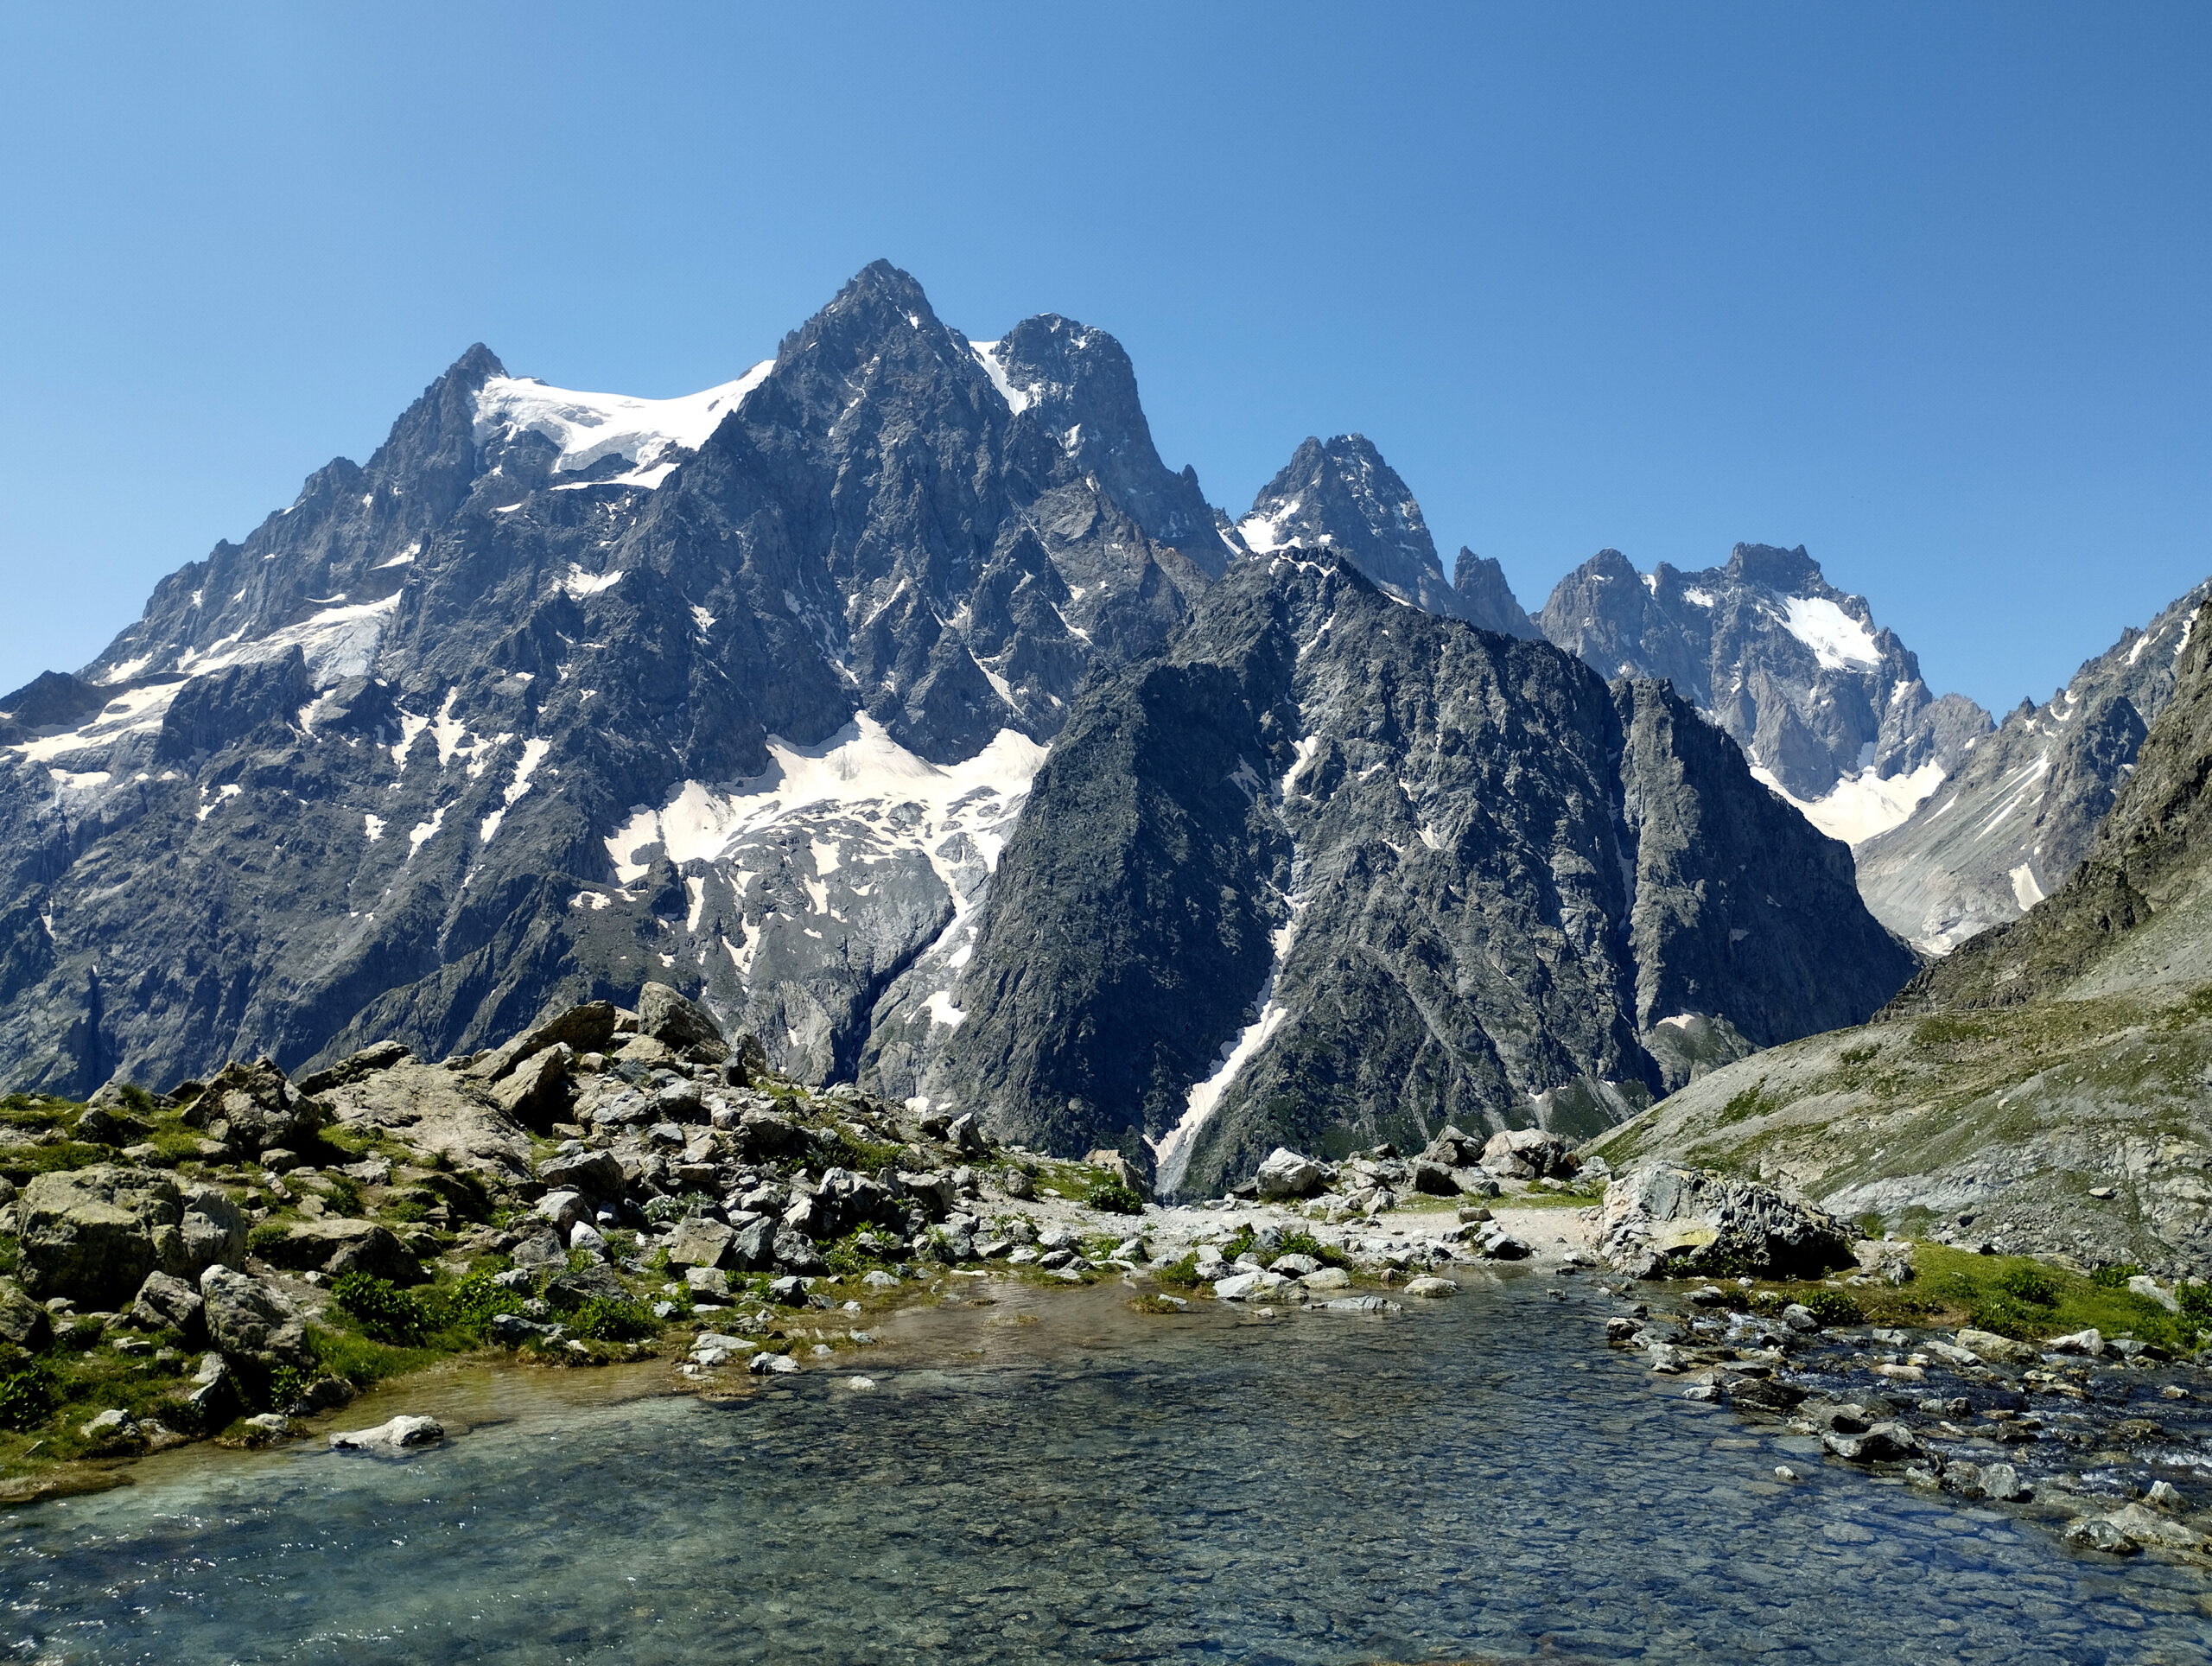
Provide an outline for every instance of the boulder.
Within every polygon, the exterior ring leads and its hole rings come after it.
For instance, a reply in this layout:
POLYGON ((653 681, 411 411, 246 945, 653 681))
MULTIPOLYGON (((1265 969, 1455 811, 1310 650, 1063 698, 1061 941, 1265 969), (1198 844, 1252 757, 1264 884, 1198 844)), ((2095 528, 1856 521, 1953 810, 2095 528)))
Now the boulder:
POLYGON ((1862 1433, 1831 1433, 1821 1438, 1825 1449, 1848 1462, 1868 1463, 1897 1461, 1920 1454, 1921 1444, 1907 1425, 1893 1421, 1875 1421, 1862 1433))
POLYGON ((329 1118, 321 1103, 296 1088, 271 1060, 264 1058, 250 1064, 234 1061, 226 1065, 183 1112, 183 1121, 216 1139, 252 1154, 276 1147, 296 1150, 313 1142, 316 1133, 329 1118))
POLYGON ((334 1277, 355 1271, 402 1284, 421 1283, 425 1276, 418 1261, 385 1226, 365 1220, 334 1217, 291 1223, 281 1238, 263 1247, 260 1254, 270 1264, 290 1269, 319 1269, 334 1277))
POLYGON ((648 982, 640 991, 637 1010, 640 1033, 678 1055, 701 1063, 721 1064, 730 1057, 730 1049, 714 1018, 704 1009, 665 984, 648 982))
POLYGON ((297 1084, 302 1092, 317 1097, 342 1086, 351 1085, 374 1073, 392 1067, 411 1056, 410 1048, 398 1041, 386 1040, 348 1056, 331 1066, 302 1078, 297 1084))
POLYGON ((736 1129, 739 1153, 745 1160, 755 1163, 788 1159, 803 1152, 806 1141, 802 1129, 790 1119, 774 1112, 751 1110, 743 1113, 736 1129))
POLYGON ((158 1271, 148 1274, 128 1313, 131 1323, 142 1329, 192 1332, 201 1317, 202 1301, 196 1286, 181 1278, 158 1271))
POLYGON ((1564 1178, 1573 1173, 1578 1163, 1571 1147, 1558 1135, 1539 1129, 1507 1129, 1492 1135, 1482 1149, 1481 1167, 1493 1175, 1507 1179, 1564 1178))
POLYGON ((570 1190, 589 1199, 607 1200, 620 1199, 626 1186, 620 1162, 609 1152, 586 1149, 553 1159, 538 1167, 537 1177, 549 1191, 570 1190))
POLYGON ((1448 1125, 1434 1136, 1419 1154, 1419 1160, 1431 1162, 1447 1170, 1478 1166, 1481 1160, 1485 1141, 1464 1133, 1453 1126, 1448 1125))
POLYGON ((330 1450, 392 1455, 438 1443, 445 1438, 442 1425, 433 1417, 414 1415, 399 1415, 374 1428, 333 1433, 327 1440, 330 1450))
POLYGON ((1425 1299, 1441 1299, 1458 1294, 1459 1286, 1452 1281, 1432 1275, 1413 1277, 1404 1287, 1404 1293, 1409 1296, 1425 1299))
POLYGON ((767 1075, 769 1067, 765 1045, 757 1034, 750 1031, 740 1031, 733 1040, 731 1055, 723 1065, 723 1078, 728 1085, 742 1088, 751 1085, 767 1075))
POLYGON ((1324 1180, 1320 1166, 1311 1159, 1279 1146, 1261 1164, 1255 1177, 1260 1198, 1270 1200, 1309 1198, 1319 1190, 1324 1180))
POLYGON ((784 1225, 775 1231, 773 1241, 773 1262, 789 1274, 812 1276, 825 1274, 829 1270, 813 1240, 805 1234, 784 1225))
POLYGON ((895 1178, 901 1191, 908 1197, 920 1203, 931 1220, 941 1220, 950 1211, 957 1194, 950 1175, 941 1171, 925 1173, 898 1173, 895 1178))
POLYGON ((687 1288, 693 1297, 719 1302, 727 1302, 731 1293, 728 1275, 718 1268, 694 1265, 686 1269, 684 1281, 687 1288))
POLYGON ((728 1263, 730 1250, 736 1235, 730 1227, 715 1219, 694 1217, 680 1222, 665 1246, 671 1265, 683 1268, 719 1268, 728 1263))
POLYGON ((616 1009, 610 1002, 595 1002, 573 1006, 480 1058, 468 1070, 468 1075, 495 1083, 503 1079, 531 1056, 559 1045, 569 1048, 572 1055, 606 1051, 616 1034, 616 1009))
POLYGON ((1415 1160, 1413 1166, 1413 1182, 1415 1190, 1429 1195, 1451 1197, 1459 1195, 1461 1189, 1449 1166, 1423 1158, 1415 1160))
POLYGON ((578 1222, 590 1218, 592 1212, 584 1197, 577 1191, 564 1188, 548 1192, 532 1205, 532 1212, 550 1225, 556 1233, 564 1240, 570 1230, 578 1222))
POLYGON ((1772 1278, 1821 1277, 1832 1269, 1856 1266, 1848 1231, 1824 1210, 1759 1183, 1657 1159, 1639 1165, 1609 1186, 1598 1220, 1598 1254, 1614 1269, 1640 1277, 1749 1272, 1772 1278))
POLYGON ((1240 1272, 1216 1281, 1213 1287, 1213 1296, 1221 1300, 1243 1300, 1255 1295, 1263 1295, 1284 1286, 1288 1281, 1271 1272, 1255 1269, 1240 1272))
POLYGON ((775 1264, 775 1239, 778 1223, 766 1216, 752 1216, 733 1223, 734 1234, 728 1250, 728 1263, 737 1270, 753 1272, 767 1271, 775 1264))
POLYGON ((543 1129, 565 1117, 573 1097, 574 1051, 565 1043, 557 1043, 529 1055, 492 1088, 492 1097, 501 1109, 526 1126, 543 1129))
POLYGON ((148 1275, 169 1261, 184 1262, 183 1202, 176 1184, 166 1174, 120 1166, 96 1165, 86 1168, 37 1175, 26 1186, 19 1208, 22 1277, 28 1294, 41 1300, 64 1295, 90 1308, 111 1309, 126 1306, 148 1275))
POLYGON ((150 1126, 121 1109, 93 1104, 80 1116, 73 1129, 73 1135, 78 1141, 120 1148, 144 1141, 152 1131, 150 1126))
POLYGON ((2138 1553, 2141 1547, 2109 1517, 2090 1517, 2075 1520, 2063 1535, 2067 1543, 2116 1555, 2131 1555, 2138 1553))
POLYGON ((79 1433, 90 1449, 96 1453, 116 1451, 137 1446, 141 1439, 136 1421, 129 1412, 121 1408, 109 1408, 99 1413, 79 1428, 79 1433))
POLYGON ((1994 1360, 2003 1363, 2024 1363, 2036 1358, 2037 1351, 2031 1346, 1987 1331, 1967 1327, 1955 1332, 1956 1345, 1971 1356, 1967 1361, 1955 1363, 1975 1363, 1979 1360, 1994 1360))
POLYGON ((2106 1351, 2106 1341, 2098 1329, 2092 1327, 2082 1331, 2049 1339, 2043 1345, 2046 1351, 2054 1353, 2093 1358, 2101 1357, 2106 1351))
POLYGON ((51 1316, 43 1306, 29 1298, 10 1281, 0 1281, 0 1340, 27 1352, 36 1352, 47 1346, 52 1337, 51 1316))
POLYGON ((223 1265, 215 1265, 201 1274, 200 1287, 205 1321, 212 1340, 222 1352, 276 1364, 304 1364, 310 1361, 301 1317, 281 1294, 267 1284, 223 1265))

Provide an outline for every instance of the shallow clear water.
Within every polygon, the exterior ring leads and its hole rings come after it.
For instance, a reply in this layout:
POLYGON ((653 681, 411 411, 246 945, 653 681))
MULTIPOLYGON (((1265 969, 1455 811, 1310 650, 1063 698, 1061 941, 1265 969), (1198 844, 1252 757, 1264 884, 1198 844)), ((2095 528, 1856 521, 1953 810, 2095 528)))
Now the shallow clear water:
POLYGON ((443 1449, 398 1464, 309 1452, 155 1462, 130 1489, 21 1510, 0 1521, 0 1593, 12 1658, 111 1662, 1116 1660, 1357 1661, 1525 1656, 1661 1660, 2153 1662, 2212 1660, 2212 1590, 2191 1570, 2092 1559, 2010 1517, 1824 1467, 1802 1441, 1759 1437, 1593 1346, 1602 1305, 1557 1304, 1524 1279, 1389 1318, 1135 1315, 1119 1290, 1027 1294, 901 1320, 866 1364, 880 1391, 849 1391, 842 1370, 790 1378, 738 1403, 659 1398, 605 1404, 606 1388, 518 1385, 512 1374, 421 1383, 364 1413, 412 1408, 484 1421, 443 1449), (1809 1476, 1794 1487, 1770 1478, 1786 1458, 1809 1476))

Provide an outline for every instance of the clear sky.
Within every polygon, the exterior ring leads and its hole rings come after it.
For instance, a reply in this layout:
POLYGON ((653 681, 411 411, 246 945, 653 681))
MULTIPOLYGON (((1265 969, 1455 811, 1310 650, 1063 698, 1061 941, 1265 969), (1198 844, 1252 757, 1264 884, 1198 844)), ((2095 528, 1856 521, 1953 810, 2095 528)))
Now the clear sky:
POLYGON ((914 272, 945 319, 980 340, 1046 309, 1111 330, 1131 351, 1162 454, 1236 513, 1307 433, 1366 432, 1414 486, 1449 563, 1459 543, 1498 557, 1532 611, 1563 572, 1608 544, 1643 565, 1717 563, 1736 539, 1802 544, 1920 653, 1929 682, 1999 707, 2056 684, 2212 568, 2212 6, 2177 5, 1260 5, 419 6, 8 7, 0 22, 0 692, 46 667, 80 665, 137 613, 156 577, 255 525, 334 454, 365 459, 408 401, 475 339, 516 372, 565 385, 668 396, 735 376, 877 256, 914 272))

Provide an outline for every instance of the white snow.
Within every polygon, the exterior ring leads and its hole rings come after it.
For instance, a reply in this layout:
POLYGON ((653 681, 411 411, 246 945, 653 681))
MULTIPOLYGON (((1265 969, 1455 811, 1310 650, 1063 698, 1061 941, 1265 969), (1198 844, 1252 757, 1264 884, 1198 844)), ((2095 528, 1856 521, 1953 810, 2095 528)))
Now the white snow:
POLYGON ((439 764, 442 770, 448 765, 467 734, 466 723, 452 715, 452 709, 457 698, 458 688, 449 690, 429 727, 437 749, 439 764))
POLYGON ((474 433, 478 444, 531 430, 542 435, 558 447, 553 474, 587 470, 610 455, 620 455, 633 465, 633 473, 620 483, 657 486, 672 464, 662 461, 671 450, 696 450, 773 368, 773 359, 758 364, 739 378, 693 394, 660 400, 556 388, 531 378, 493 378, 478 394, 474 433), (636 477, 649 471, 657 476, 650 480, 636 477))
POLYGON ((2031 865, 2024 862, 2010 869, 2008 874, 2015 899, 2024 912, 2044 900, 2044 895, 2036 878, 2031 865))
POLYGON ((940 990, 932 993, 925 1003, 925 1008, 934 1023, 950 1028, 957 1028, 969 1014, 954 1005, 949 990, 940 990))
POLYGON ((1271 515, 1254 513, 1237 524, 1236 530, 1253 554, 1267 554, 1278 546, 1281 527, 1300 510, 1301 499, 1293 499, 1271 515))
POLYGON ((1700 607, 1710 609, 1716 606, 1716 600, 1711 593, 1699 588, 1686 588, 1683 593, 1684 600, 1700 607))
POLYGON ((373 843, 380 839, 388 823, 385 819, 372 814, 365 814, 365 830, 367 842, 373 843))
POLYGON ((1827 598, 1783 597, 1787 630, 1815 652, 1817 663, 1824 669, 1840 670, 1853 665, 1878 666, 1880 657, 1869 628, 1827 598))
MULTIPOLYGON (((197 811, 195 819, 204 823, 213 811, 242 793, 242 786, 232 783, 218 787, 214 800, 203 802, 197 811)), ((206 797, 206 788, 201 788, 203 801, 206 797)))
POLYGON ((1011 413, 1017 415, 1033 404, 1033 396, 1027 391, 1014 386, 1008 378, 1000 354, 1001 343, 995 340, 986 342, 970 342, 970 350, 996 390, 1006 402, 1011 413))
POLYGON ((718 859, 735 841, 779 823, 801 810, 837 809, 865 817, 905 804, 917 804, 924 813, 906 835, 923 847, 950 887, 952 880, 937 849, 954 832, 966 832, 990 857, 994 844, 983 833, 1003 820, 1008 799, 1025 794, 1046 749, 1014 730, 1003 729, 978 754, 963 763, 935 766, 900 747, 874 719, 862 713, 821 746, 803 747, 775 736, 769 739, 770 769, 723 790, 687 780, 658 811, 642 806, 605 843, 625 884, 644 875, 648 865, 637 854, 658 843, 675 864, 718 859))
POLYGON ((243 632, 221 639, 205 651, 188 649, 176 658, 175 668, 196 677, 239 664, 279 659, 295 646, 301 648, 315 685, 320 688, 347 677, 365 675, 371 669, 389 616, 397 608, 404 592, 397 592, 374 601, 324 608, 303 621, 278 629, 251 641, 242 641, 243 632))
MULTIPOLYGON (((526 741, 512 780, 504 792, 502 804, 484 817, 480 824, 480 843, 488 844, 495 836, 507 811, 530 791, 531 777, 550 748, 550 741, 535 738, 526 741)), ((471 766, 471 773, 480 773, 482 760, 471 766)))
POLYGON ((567 575, 556 580, 555 587, 578 600, 608 589, 621 579, 624 573, 620 570, 597 575, 586 574, 579 563, 570 563, 567 575))
POLYGON ((1164 1195, 1174 1192, 1186 1172, 1195 1141, 1240 1071, 1281 1027, 1290 1014, 1274 998, 1278 979, 1294 942, 1304 898, 1292 897, 1290 918, 1272 934, 1273 959, 1254 1004, 1258 1014, 1224 1048, 1215 1071, 1189 1089, 1185 1115, 1159 1141, 1148 1141, 1155 1158, 1158 1191, 1164 1195))
POLYGON ((429 717, 416 716, 402 710, 398 713, 403 738, 391 747, 395 766, 404 769, 415 741, 429 727, 431 721, 429 717))
POLYGON ((379 563, 372 570, 380 570, 408 565, 415 562, 422 549, 421 542, 417 540, 399 554, 386 561, 379 563))
POLYGON ((435 810, 430 820, 418 823, 410 831, 410 849, 409 859, 441 830, 446 810, 444 805, 435 810))
POLYGON ((710 630, 716 621, 716 617, 705 607, 695 605, 690 609, 696 629, 703 633, 710 630))
POLYGON ((1902 823, 1946 779, 1942 765, 1932 760, 1910 773, 1882 778, 1870 767, 1840 779, 1830 792, 1816 801, 1802 801, 1788 793, 1771 773, 1758 765, 1751 767, 1753 777, 1786 799, 1822 832, 1855 846, 1902 823))
POLYGON ((75 729, 9 747, 25 763, 44 763, 115 741, 128 734, 156 732, 181 684, 167 683, 121 692, 89 722, 75 729))

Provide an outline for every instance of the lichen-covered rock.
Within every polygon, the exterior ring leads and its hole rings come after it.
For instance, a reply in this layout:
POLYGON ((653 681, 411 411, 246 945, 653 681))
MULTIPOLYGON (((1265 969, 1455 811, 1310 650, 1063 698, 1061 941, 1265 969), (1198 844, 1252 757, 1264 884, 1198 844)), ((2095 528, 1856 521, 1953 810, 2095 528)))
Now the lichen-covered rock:
POLYGON ((11 1281, 0 1280, 0 1340, 27 1352, 35 1352, 46 1346, 51 1337, 51 1319, 47 1310, 26 1294, 11 1281))
POLYGON ((271 1265, 289 1269, 321 1270, 334 1277, 355 1271, 402 1284, 421 1283, 425 1276, 418 1261, 386 1227, 366 1220, 326 1217, 290 1224, 281 1239, 263 1248, 261 1254, 271 1265))
POLYGON ((282 1294, 268 1284, 224 1265, 209 1267, 200 1276, 200 1288, 205 1320, 212 1340, 225 1354, 271 1364, 304 1365, 312 1360, 305 1342, 302 1317, 282 1294))
POLYGON ((1598 1253, 1609 1265, 1638 1277, 1748 1272, 1770 1277, 1819 1276, 1834 1269, 1855 1265, 1850 1235, 1840 1223, 1816 1206, 1761 1184, 1661 1160, 1640 1165, 1609 1186, 1598 1222, 1598 1253))
POLYGON ((1563 1178, 1574 1173, 1578 1163, 1571 1146, 1558 1135, 1539 1128, 1503 1130, 1492 1136, 1482 1149, 1481 1166, 1492 1174, 1512 1178, 1563 1178))
POLYGON ((162 1263, 155 1235, 165 1230, 182 1252, 183 1205, 175 1181, 163 1173, 113 1165, 36 1175, 25 1190, 21 1205, 22 1271, 26 1291, 37 1299, 64 1296, 93 1307, 120 1308, 130 1301, 146 1276, 162 1263))
POLYGON ((142 1329, 191 1331, 201 1316, 203 1301, 194 1285, 181 1278, 158 1271, 148 1275, 132 1303, 129 1314, 131 1322, 142 1329))
POLYGON ((647 982, 639 992, 638 1010, 640 1033, 681 1056, 702 1062, 718 1064, 730 1057, 730 1047, 711 1014, 672 988, 660 983, 647 982))
POLYGON ((215 1138, 255 1154, 272 1147, 296 1150, 308 1143, 329 1118, 321 1103, 300 1091, 270 1059, 265 1058, 249 1063, 234 1061, 224 1066, 184 1112, 184 1121, 215 1138))

